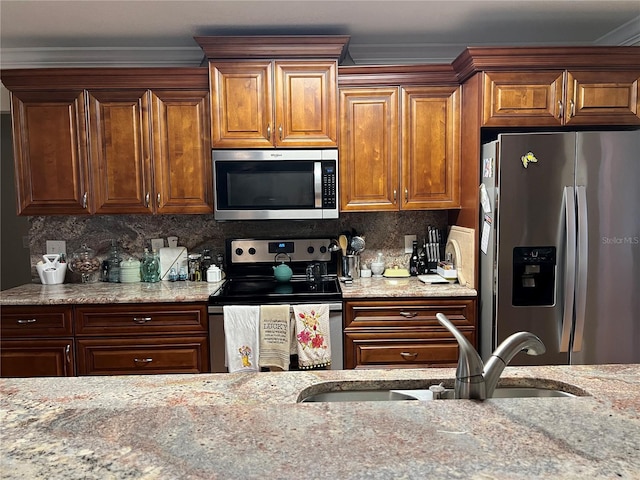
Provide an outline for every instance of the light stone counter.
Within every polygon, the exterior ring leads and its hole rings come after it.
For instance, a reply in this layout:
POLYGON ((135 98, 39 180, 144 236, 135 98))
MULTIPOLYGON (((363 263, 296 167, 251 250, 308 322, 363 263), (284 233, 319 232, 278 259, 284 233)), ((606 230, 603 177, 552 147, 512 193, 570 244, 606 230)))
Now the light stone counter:
POLYGON ((0 305, 44 305, 77 304, 147 303, 178 302, 208 302, 209 295, 215 292, 222 286, 223 282, 208 283, 183 281, 177 282, 168 282, 164 281, 153 283, 109 283, 99 282, 88 284, 75 284, 71 283, 55 285, 27 284, 0 292, 0 305))
MULTIPOLYGON (((130 283, 126 284, 97 282, 90 284, 75 284, 71 283, 55 285, 27 284, 0 292, 0 305, 38 305, 83 304, 137 303, 186 302, 207 302, 210 295, 220 288, 224 282, 209 283, 205 282, 163 282, 153 283, 130 283)), ((457 284, 447 284, 427 285, 413 277, 400 279, 376 278, 357 279, 350 285, 340 284, 344 299, 358 298, 441 297, 476 297, 477 291, 457 284)))
POLYGON ((505 385, 554 385, 571 384, 592 396, 572 398, 533 398, 488 400, 484 402, 460 400, 335 403, 296 403, 301 391, 315 384, 333 381, 333 389, 354 381, 365 387, 387 382, 387 386, 424 388, 430 384, 453 378, 454 369, 315 371, 270 373, 10 379, 0 380, 1 454, 2 478, 93 479, 404 479, 637 479, 640 468, 640 365, 602 366, 507 367, 503 375, 505 385))
POLYGON ((344 299, 367 298, 398 298, 405 297, 409 298, 428 297, 476 297, 478 292, 474 289, 465 287, 457 283, 437 284, 426 284, 417 279, 417 277, 399 278, 372 278, 356 278, 351 285, 347 284, 341 283, 342 294, 344 299))

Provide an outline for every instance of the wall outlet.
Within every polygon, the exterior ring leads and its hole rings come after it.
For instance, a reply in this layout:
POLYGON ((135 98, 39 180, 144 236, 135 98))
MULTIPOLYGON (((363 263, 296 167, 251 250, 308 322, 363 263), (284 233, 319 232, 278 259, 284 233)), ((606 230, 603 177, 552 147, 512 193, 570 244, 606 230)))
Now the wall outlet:
POLYGON ((46 254, 66 254, 66 241, 60 241, 46 240, 46 254))
POLYGON ((413 250, 413 241, 417 241, 417 235, 404 235, 404 249, 405 253, 411 254, 413 250))

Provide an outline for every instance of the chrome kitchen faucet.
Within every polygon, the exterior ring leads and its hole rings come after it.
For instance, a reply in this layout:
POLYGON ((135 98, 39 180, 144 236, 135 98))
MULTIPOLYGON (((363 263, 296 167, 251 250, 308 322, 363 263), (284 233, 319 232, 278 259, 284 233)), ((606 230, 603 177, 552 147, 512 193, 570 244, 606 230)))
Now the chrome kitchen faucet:
POLYGON ((530 355, 541 355, 547 350, 541 340, 535 335, 529 332, 518 332, 505 339, 495 350, 485 365, 477 351, 465 337, 444 314, 439 313, 435 315, 439 322, 453 334, 459 345, 459 357, 456 372, 455 389, 455 398, 464 399, 474 399, 483 400, 492 397, 500 376, 504 369, 516 354, 523 350, 530 355))

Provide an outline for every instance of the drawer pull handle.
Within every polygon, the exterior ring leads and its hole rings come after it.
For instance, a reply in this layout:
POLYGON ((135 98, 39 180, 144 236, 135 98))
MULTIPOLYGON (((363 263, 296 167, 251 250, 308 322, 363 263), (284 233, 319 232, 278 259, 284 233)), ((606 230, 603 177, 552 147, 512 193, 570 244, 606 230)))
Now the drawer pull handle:
POLYGON ((154 360, 151 358, 134 358, 134 362, 137 364, 147 364, 152 362, 154 360))
POLYGON ((418 354, 417 352, 401 352, 400 354, 404 359, 408 359, 412 360, 417 358, 418 354))
POLYGON ((139 324, 143 324, 148 322, 152 320, 152 318, 150 317, 134 317, 133 320, 133 322, 139 324))
POLYGON ((71 358, 70 353, 71 345, 69 344, 68 343, 65 349, 65 353, 66 361, 68 365, 71 365, 71 358))
POLYGON ((37 319, 33 318, 29 319, 19 319, 18 318, 17 323, 23 325, 35 323, 37 322, 37 319))
POLYGON ((412 318, 417 316, 419 314, 416 312, 412 312, 400 311, 400 315, 406 318, 412 318))

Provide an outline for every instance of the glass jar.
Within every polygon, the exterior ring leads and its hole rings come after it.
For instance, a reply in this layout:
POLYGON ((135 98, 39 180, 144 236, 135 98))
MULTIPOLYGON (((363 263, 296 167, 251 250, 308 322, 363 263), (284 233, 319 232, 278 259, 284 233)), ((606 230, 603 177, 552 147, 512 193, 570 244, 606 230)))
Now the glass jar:
POLYGON ((95 251, 83 243, 79 249, 73 253, 69 262, 68 265, 69 270, 79 276, 82 283, 93 283, 97 281, 99 276, 98 272, 101 270, 101 262, 95 255, 95 251))
POLYGON ((140 273, 141 281, 148 283, 155 283, 160 281, 160 265, 159 258, 158 254, 154 251, 150 252, 147 248, 145 248, 141 264, 140 265, 140 273))
POLYGON ((202 280, 202 273, 200 267, 201 254, 190 254, 188 257, 189 281, 198 281, 202 280))

